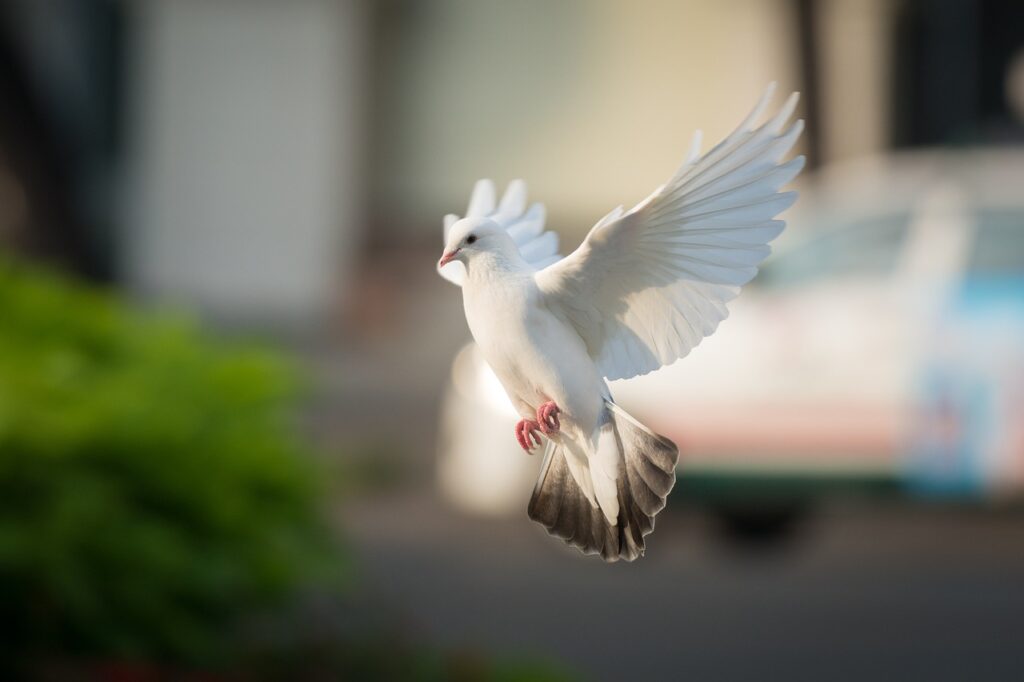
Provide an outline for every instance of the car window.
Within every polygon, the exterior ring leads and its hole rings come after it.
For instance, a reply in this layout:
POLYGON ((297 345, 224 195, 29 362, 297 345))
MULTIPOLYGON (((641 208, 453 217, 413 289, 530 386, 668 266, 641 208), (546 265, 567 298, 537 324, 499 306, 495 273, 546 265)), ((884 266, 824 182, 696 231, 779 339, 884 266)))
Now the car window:
POLYGON ((969 273, 976 275, 1024 275, 1024 211, 1007 209, 982 210, 978 216, 978 222, 973 250, 969 263, 969 273))
POLYGON ((892 273, 898 262, 907 231, 908 214, 891 214, 852 222, 809 239, 802 244, 781 253, 764 267, 756 282, 769 287, 781 287, 810 284, 818 280, 829 278, 864 277, 884 276, 892 273))

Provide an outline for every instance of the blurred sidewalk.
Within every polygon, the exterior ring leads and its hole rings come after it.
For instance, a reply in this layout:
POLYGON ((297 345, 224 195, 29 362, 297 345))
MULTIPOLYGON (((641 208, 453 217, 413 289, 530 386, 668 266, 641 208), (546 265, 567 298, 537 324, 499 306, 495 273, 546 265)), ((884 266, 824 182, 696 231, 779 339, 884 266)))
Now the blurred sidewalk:
POLYGON ((684 508, 679 497, 659 520, 646 557, 635 564, 606 565, 568 549, 526 518, 495 520, 468 518, 444 506, 431 491, 359 500, 347 512, 348 528, 361 556, 365 593, 406 616, 411 630, 453 648, 552 656, 595 680, 866 680, 870 679, 1007 680, 1020 675, 1019 639, 1024 625, 1024 552, 1020 544, 1020 518, 894 507, 834 509, 817 518, 797 543, 748 553, 731 551, 713 541, 713 528, 684 508))
POLYGON ((313 429, 318 439, 329 447, 343 449, 349 445, 387 449, 418 481, 432 480, 441 396, 450 375, 450 363, 458 348, 470 338, 462 308, 461 291, 438 276, 434 268, 438 254, 426 249, 392 252, 365 259, 374 265, 360 273, 358 298, 349 302, 344 321, 346 333, 343 341, 320 341, 306 353, 316 389, 312 411, 313 429))

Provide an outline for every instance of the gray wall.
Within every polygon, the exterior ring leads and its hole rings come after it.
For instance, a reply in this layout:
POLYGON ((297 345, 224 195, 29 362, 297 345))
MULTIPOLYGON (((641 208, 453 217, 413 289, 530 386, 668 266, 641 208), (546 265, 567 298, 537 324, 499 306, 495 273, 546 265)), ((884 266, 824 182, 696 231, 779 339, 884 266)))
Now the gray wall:
POLYGON ((130 56, 131 160, 127 167, 124 274, 136 290, 150 297, 188 302, 218 317, 245 322, 267 322, 305 327, 315 324, 344 291, 361 218, 360 139, 365 19, 361 3, 315 0, 237 2, 233 0, 143 0, 135 4, 130 56))

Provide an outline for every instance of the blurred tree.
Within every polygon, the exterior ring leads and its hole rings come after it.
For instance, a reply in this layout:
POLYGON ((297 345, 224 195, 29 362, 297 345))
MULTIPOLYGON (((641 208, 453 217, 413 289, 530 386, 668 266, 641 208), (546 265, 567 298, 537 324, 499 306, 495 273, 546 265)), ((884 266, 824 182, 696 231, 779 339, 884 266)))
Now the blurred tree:
MULTIPOLYGON (((117 0, 5 0, 0 3, 0 193, 6 176, 15 181, 27 207, 24 223, 15 239, 0 230, 0 240, 36 257, 45 258, 93 279, 108 280, 114 276, 115 199, 116 171, 121 145, 122 82, 124 27, 128 8, 117 0)), ((0 205, 0 228, 4 227, 4 207, 0 205)))
POLYGON ((0 679, 181 679, 188 670, 224 670, 243 679, 330 679, 493 682, 569 680, 563 668, 527 659, 442 652, 410 640, 376 604, 354 604, 348 595, 349 561, 323 517, 324 474, 295 427, 299 381, 286 359, 258 348, 210 340, 186 319, 138 314, 113 296, 67 278, 27 267, 0 255, 0 538, 0 679))
POLYGON ((234 645, 232 626, 249 613, 315 583, 337 588, 346 564, 320 513, 320 483, 312 460, 293 423, 297 384, 295 372, 282 358, 258 349, 209 341, 185 320, 135 314, 112 296, 0 259, 0 507, 0 654, 6 662, 61 656, 206 664, 229 659, 234 645))

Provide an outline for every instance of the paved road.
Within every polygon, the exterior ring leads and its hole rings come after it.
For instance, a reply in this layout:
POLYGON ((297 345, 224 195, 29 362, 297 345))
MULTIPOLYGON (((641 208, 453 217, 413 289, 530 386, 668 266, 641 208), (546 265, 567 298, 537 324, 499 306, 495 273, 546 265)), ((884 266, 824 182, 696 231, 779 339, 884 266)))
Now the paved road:
POLYGON ((364 567, 366 589, 405 616, 415 632, 446 646, 508 653, 521 651, 563 660, 593 680, 1010 680, 1024 677, 1024 517, 895 507, 830 509, 809 524, 800 540, 781 550, 744 552, 722 546, 698 516, 685 512, 661 517, 646 558, 637 564, 608 566, 566 550, 525 519, 492 520, 468 518, 444 506, 428 492, 364 500, 353 505, 346 515, 364 567))
POLYGON ((352 502, 345 513, 371 602, 403 617, 414 633, 447 647, 538 654, 564 660, 589 679, 615 681, 704 680, 1024 680, 1024 514, 987 515, 900 507, 830 508, 808 527, 802 541, 776 552, 744 553, 724 549, 696 514, 682 512, 675 501, 660 518, 647 557, 637 564, 609 566, 566 549, 525 518, 492 520, 464 517, 436 499, 429 484, 433 471, 439 390, 447 378, 450 359, 466 335, 459 301, 431 271, 422 270, 423 281, 396 289, 395 301, 374 304, 400 327, 379 329, 378 336, 312 359, 322 390, 313 422, 328 443, 379 442, 390 445, 413 481, 427 481, 408 491, 352 502))

